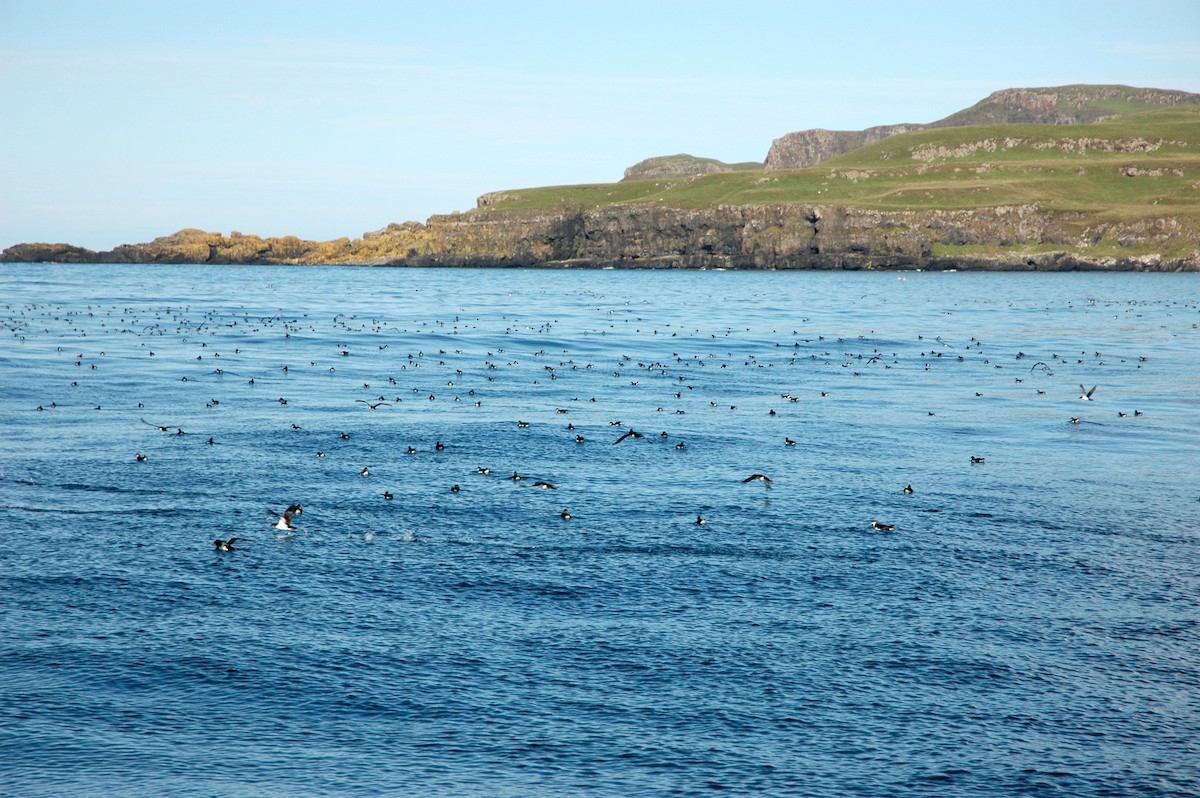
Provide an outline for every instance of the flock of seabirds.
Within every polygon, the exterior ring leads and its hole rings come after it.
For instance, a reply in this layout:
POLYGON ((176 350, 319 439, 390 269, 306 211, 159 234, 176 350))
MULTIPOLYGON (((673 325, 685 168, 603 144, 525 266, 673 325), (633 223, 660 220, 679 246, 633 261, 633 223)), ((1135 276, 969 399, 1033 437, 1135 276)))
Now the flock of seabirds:
MULTIPOLYGON (((211 313, 198 320, 192 319, 187 308, 148 311, 114 307, 88 309, 90 323, 99 312, 105 334, 129 333, 150 340, 139 342, 136 354, 154 358, 153 340, 166 335, 175 337, 189 360, 223 364, 198 374, 223 378, 230 365, 236 364, 243 353, 241 346, 261 346, 258 337, 276 327, 276 333, 286 338, 321 332, 309 322, 281 316, 263 318, 211 313), (254 344, 244 340, 223 356, 216 348, 216 344, 238 343, 239 336, 254 334, 254 344), (153 321, 142 318, 145 313, 153 313, 153 321), (205 337, 216 338, 212 348, 205 337)), ((404 333, 411 333, 377 320, 359 321, 357 316, 338 316, 333 321, 335 330, 354 336, 367 335, 376 347, 375 353, 393 368, 404 371, 408 377, 416 370, 434 363, 444 368, 436 379, 446 379, 445 386, 452 389, 453 402, 480 408, 487 386, 498 379, 503 369, 500 363, 507 356, 504 349, 492 348, 484 360, 467 373, 460 367, 446 366, 447 350, 439 349, 434 357, 426 358, 424 351, 392 358, 387 351, 393 345, 413 341, 404 333), (475 385, 464 391, 465 385, 475 385)), ((869 343, 867 336, 858 336, 860 351, 851 351, 853 339, 815 335, 803 336, 794 330, 795 339, 788 344, 776 343, 775 348, 792 347, 784 356, 792 366, 804 358, 853 370, 855 377, 869 367, 892 368, 900 356, 896 352, 886 353, 876 348, 865 350, 869 343), (800 348, 820 348, 805 355, 800 348)), ((670 381, 674 398, 680 399, 697 387, 694 376, 683 372, 685 368, 703 367, 717 356, 711 351, 703 355, 675 355, 675 363, 641 362, 628 355, 622 355, 619 362, 609 369, 613 380, 629 380, 629 385, 636 386, 648 375, 670 381)), ((964 344, 952 344, 938 336, 930 340, 917 336, 925 369, 929 370, 931 361, 948 358, 962 362, 969 357, 986 365, 990 362, 981 342, 973 338, 964 344)), ((40 324, 52 319, 71 326, 72 331, 88 335, 78 325, 84 320, 35 307, 15 308, 8 306, 9 317, 3 323, 20 342, 32 332, 40 315, 40 324)), ((272 521, 264 522, 275 539, 286 540, 301 532, 299 524, 305 508, 299 501, 271 514, 272 521)), ((648 436, 666 439, 669 433, 643 433, 620 421, 610 421, 613 439, 592 443, 607 446, 631 445, 648 436)), ((544 365, 534 372, 534 385, 545 379, 556 381, 565 370, 597 372, 606 367, 565 359, 556 366, 544 365)), ((386 411, 401 404, 405 398, 377 395, 370 399, 354 398, 353 403, 365 411, 386 411)), ((1069 362, 1069 358, 1052 354, 1026 368, 1022 362, 1019 373, 1052 375, 1052 369, 1069 362)), ((741 356, 726 353, 727 357, 716 368, 724 369, 741 361, 740 365, 759 369, 767 365, 755 355, 741 356)), ((237 551, 243 543, 252 542, 253 538, 236 536, 215 539, 211 544, 219 552, 237 551)), ((442 334, 457 335, 469 327, 456 316, 453 322, 434 322, 431 328, 442 334)), ((139 417, 140 421, 162 433, 180 436, 187 434, 182 427, 139 417)), ((873 518, 865 521, 864 527, 874 532, 891 533, 896 531, 896 524, 873 518)), ((765 473, 753 472, 740 480, 747 485, 756 483, 769 491, 774 481, 765 473)), ((1081 352, 1074 362, 1079 364, 1104 365, 1102 353, 1081 352)), ((1078 400, 1092 403, 1096 398, 1097 386, 1079 385, 1078 400)), ((255 386, 256 380, 274 385, 270 373, 259 371, 243 381, 245 386, 255 386)), ((555 491, 559 486, 547 480, 538 479, 525 482, 538 490, 555 491)), ((564 425, 579 446, 589 442, 573 423, 564 425)), ((438 398, 428 387, 413 387, 412 393, 421 398, 427 392, 429 402, 438 398)), ((697 329, 691 336, 691 342, 718 339, 716 334, 706 334, 697 329)), ((351 359, 351 347, 347 344, 337 344, 337 357, 351 359)), ((390 389, 403 390, 394 373, 382 379, 390 389)), ((276 365, 270 369, 277 375, 295 371, 296 366, 276 365)), ((138 450, 132 457, 138 463, 150 462, 150 455, 138 450)), ((799 402, 800 396, 785 392, 777 396, 782 401, 799 402)), ((549 333, 551 324, 538 328, 524 328, 533 335, 549 333)), ((72 364, 82 370, 87 356, 79 351, 72 364)), ((354 391, 371 392, 373 381, 352 386, 354 391)), ((60 405, 55 401, 35 407, 37 411, 55 410, 60 405)), ((695 526, 705 526, 709 521, 701 511, 694 519, 695 526)), ((94 370, 105 352, 94 353, 89 369, 94 370)), ((558 515, 566 523, 574 518, 565 506, 558 515)), ((476 466, 475 474, 492 476, 489 466, 476 466)), ((222 403, 220 399, 210 398, 203 404, 210 410, 222 403)), ((506 478, 516 482, 528 479, 516 470, 506 478)), ((910 483, 899 489, 902 494, 912 495, 916 490, 910 483)), ((282 396, 269 401, 287 408, 288 398, 282 396)), ((393 492, 386 490, 379 494, 382 501, 394 500, 393 492)), ((972 455, 969 462, 974 465, 984 464, 984 456, 972 455)), ((534 358, 544 359, 548 353, 543 349, 531 353, 534 358)), ((369 466, 358 471, 362 479, 372 476, 369 466)), ((785 436, 781 443, 785 446, 797 446, 793 438, 785 436)), ((309 360, 309 370, 326 370, 315 361, 309 360)), ((216 436, 206 436, 204 443, 211 446, 217 443, 216 436)), ((1081 416, 1069 416, 1069 424, 1081 424, 1081 416)), ((706 403, 714 408, 724 405, 715 398, 706 403)), ((673 445, 679 451, 686 449, 686 444, 680 440, 673 445)), ((323 459, 327 453, 323 450, 315 450, 313 456, 323 459)), ((517 420, 517 428, 529 428, 529 422, 517 420)), ((439 452, 447 447, 439 440, 433 447, 439 452)), ((1019 362, 1029 357, 1019 351, 1014 358, 1019 362)), ((675 337, 680 331, 667 332, 664 328, 661 335, 675 337)), ((431 332, 423 322, 416 333, 431 332)), ((349 440, 350 432, 340 432, 340 440, 349 440)), ((506 365, 512 366, 519 362, 514 354, 506 365)), ((329 375, 337 372, 338 366, 327 366, 329 375)), ((458 483, 449 488, 455 494, 461 490, 458 483)), ((460 360, 466 357, 461 350, 453 350, 460 360)), ((70 382, 73 389, 79 388, 80 379, 70 382)), ((417 451, 409 445, 405 453, 414 455, 417 451)), ((556 408, 555 414, 566 414, 568 409, 556 408)), ((826 399, 830 392, 821 390, 819 396, 826 399)), ((1014 382, 1021 383, 1026 379, 1017 375, 1014 382)), ((363 537, 369 541, 374 534, 367 532, 363 537)), ((512 398, 504 398, 505 403, 515 404, 512 398)), ((729 410, 737 410, 736 404, 728 404, 729 410)), ((239 368, 237 373, 244 378, 246 372, 239 368)), ((1037 394, 1044 395, 1047 391, 1037 388, 1037 394)), ((65 354, 64 347, 58 346, 58 353, 65 354)), ((177 363, 182 354, 173 353, 177 363)), ((1139 357, 1138 369, 1146 358, 1139 357)), ((299 430, 300 426, 292 422, 292 429, 299 430)), ((181 382, 188 382, 189 376, 182 376, 181 382)), ((146 408, 139 401, 138 412, 146 408)), ((364 373, 360 370, 354 372, 359 378, 364 373)), ((1140 416, 1142 412, 1134 410, 1132 415, 1140 416)), ((1122 411, 1119 418, 1131 415, 1122 411)), ((505 334, 517 331, 510 327, 505 334)))

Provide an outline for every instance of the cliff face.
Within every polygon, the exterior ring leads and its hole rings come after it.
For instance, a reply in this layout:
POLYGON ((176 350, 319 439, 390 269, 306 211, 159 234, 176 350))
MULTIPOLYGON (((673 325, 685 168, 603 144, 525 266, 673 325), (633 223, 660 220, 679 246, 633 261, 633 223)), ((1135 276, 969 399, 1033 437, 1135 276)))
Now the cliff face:
POLYGON ((1181 91, 1111 85, 1075 85, 1047 88, 1008 89, 995 92, 975 105, 932 123, 929 127, 950 127, 970 125, 1019 123, 1069 125, 1090 123, 1129 110, 1145 110, 1200 103, 1200 95, 1181 91))
POLYGON ((1089 226, 1086 219, 1072 214, 1049 213, 1030 205, 959 211, 885 211, 797 205, 725 206, 693 211, 649 204, 552 213, 505 213, 431 217, 427 226, 434 244, 424 255, 392 261, 398 265, 496 265, 643 268, 849 269, 948 268, 1002 270, 1110 269, 1115 270, 1200 270, 1200 238, 1171 218, 1089 226), (1156 256, 1090 257, 1081 253, 1092 247, 1142 248, 1187 242, 1193 255, 1168 261, 1156 256))
POLYGON ((766 159, 765 168, 769 170, 780 169, 803 169, 858 148, 869 145, 888 137, 921 129, 926 126, 915 124, 897 124, 869 128, 861 131, 833 131, 821 129, 812 129, 790 133, 773 141, 766 159))
POLYGON ((766 169, 799 169, 808 167, 891 136, 923 129, 1011 123, 1066 125, 1089 123, 1123 112, 1199 104, 1200 95, 1179 91, 1111 85, 1102 86, 1076 85, 1051 88, 1010 89, 995 92, 971 107, 929 124, 902 124, 879 126, 860 131, 834 131, 815 129, 792 132, 774 140, 766 158, 766 169))
POLYGON ((1124 223, 1097 223, 1077 214, 1048 212, 1032 204, 959 211, 879 211, 830 206, 780 205, 725 205, 692 211, 659 205, 611 206, 589 210, 479 212, 431 217, 426 224, 394 224, 356 240, 320 242, 187 230, 143 244, 127 245, 101 253, 55 245, 24 245, 5 251, 2 260, 125 263, 347 264, 355 265, 783 269, 859 269, 936 268, 1030 270, 1092 269, 1200 271, 1200 239, 1194 227, 1168 217, 1124 223), (1192 255, 1169 260, 1153 255, 1089 256, 1088 250, 1144 252, 1169 247, 1179 252, 1181 242, 1192 255))

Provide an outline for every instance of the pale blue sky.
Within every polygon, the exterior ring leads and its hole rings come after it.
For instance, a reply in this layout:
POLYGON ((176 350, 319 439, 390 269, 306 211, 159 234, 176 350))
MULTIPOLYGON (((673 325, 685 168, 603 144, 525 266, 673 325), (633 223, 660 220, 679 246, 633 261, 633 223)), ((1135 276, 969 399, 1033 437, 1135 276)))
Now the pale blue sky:
POLYGON ((684 152, 733 162, 763 160, 774 137, 805 128, 857 129, 887 123, 935 121, 1004 88, 1108 82, 1200 92, 1200 0, 1064 0, 840 2, 690 1, 417 2, 208 0, 0 0, 0 248, 24 241, 70 242, 98 249, 151 239, 185 227, 320 239, 355 237, 390 223, 471 208, 484 192, 530 186, 616 181, 626 167, 646 157, 684 152))

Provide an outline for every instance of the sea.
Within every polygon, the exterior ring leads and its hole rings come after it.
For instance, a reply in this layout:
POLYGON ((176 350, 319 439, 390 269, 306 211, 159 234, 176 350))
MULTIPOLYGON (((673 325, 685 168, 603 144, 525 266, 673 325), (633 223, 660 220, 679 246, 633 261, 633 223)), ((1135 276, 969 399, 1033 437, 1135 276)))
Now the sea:
POLYGON ((789 272, 8 264, 0 268, 0 786, 3 796, 483 796, 1196 796, 1200 780, 1200 275, 1127 273, 789 272))

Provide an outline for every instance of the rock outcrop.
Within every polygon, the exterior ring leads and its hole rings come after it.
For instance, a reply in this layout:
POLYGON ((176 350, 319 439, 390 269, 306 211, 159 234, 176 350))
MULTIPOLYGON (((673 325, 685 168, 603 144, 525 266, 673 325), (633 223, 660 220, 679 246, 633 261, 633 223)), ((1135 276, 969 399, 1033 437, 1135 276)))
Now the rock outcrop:
POLYGON ((1200 104, 1200 94, 1179 91, 1111 85, 1074 85, 1052 88, 1009 89, 995 92, 975 105, 929 124, 898 124, 873 127, 862 131, 834 131, 815 129, 792 132, 773 141, 765 162, 766 170, 806 168, 891 136, 923 129, 1015 123, 1065 125, 1090 123, 1130 111, 1200 104))
POLYGON ((703 209, 680 209, 663 205, 643 204, 551 211, 491 211, 434 216, 425 223, 394 224, 358 239, 321 242, 186 230, 145 244, 127 245, 99 253, 56 245, 23 245, 4 251, 1 260, 124 263, 344 264, 348 265, 730 269, 867 269, 1106 270, 1200 271, 1200 234, 1171 217, 1102 223, 1078 213, 1047 211, 1034 204, 965 210, 876 210, 816 205, 720 205, 703 209), (1191 254, 1171 259, 1149 253, 1157 249, 1191 254), (1130 255, 1089 255, 1089 250, 1130 255))
POLYGON ((709 174, 757 169, 764 168, 761 163, 728 164, 714 159, 697 157, 686 154, 661 156, 646 159, 626 169, 623 176, 622 181, 686 178, 709 174))
POLYGON ((1200 95, 1181 91, 1111 85, 1071 85, 1051 88, 1008 89, 995 92, 975 105, 930 124, 929 127, 954 127, 971 125, 1016 123, 1066 125, 1091 123, 1126 112, 1200 104, 1200 95))
POLYGON ((859 131, 833 131, 821 129, 812 129, 790 133, 773 141, 766 159, 765 168, 769 170, 806 168, 855 149, 874 143, 888 137, 921 129, 924 125, 914 124, 898 124, 874 127, 859 131))

